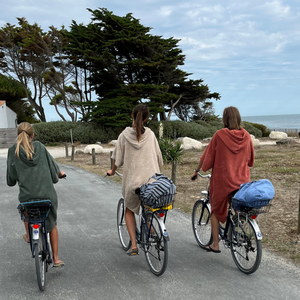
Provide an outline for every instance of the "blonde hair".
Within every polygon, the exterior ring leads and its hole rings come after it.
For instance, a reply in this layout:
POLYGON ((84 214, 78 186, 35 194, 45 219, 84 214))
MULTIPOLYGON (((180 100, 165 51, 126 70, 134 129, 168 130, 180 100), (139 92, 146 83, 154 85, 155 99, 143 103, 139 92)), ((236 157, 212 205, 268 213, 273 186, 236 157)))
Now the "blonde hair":
POLYGON ((17 133, 18 133, 16 149, 15 153, 19 159, 20 147, 21 146, 22 146, 26 153, 27 158, 28 160, 32 159, 34 153, 34 149, 32 144, 33 132, 34 134, 32 126, 27 122, 23 122, 19 124, 17 133))
POLYGON ((235 130, 233 129, 239 130, 242 128, 241 121, 241 117, 239 111, 236 107, 231 106, 226 108, 225 108, 223 112, 223 121, 224 127, 229 129, 230 130, 235 130))
POLYGON ((139 104, 133 109, 132 114, 134 120, 133 123, 133 127, 135 128, 136 132, 137 140, 139 141, 141 137, 141 136, 145 131, 145 129, 143 125, 143 121, 148 119, 150 114, 148 106, 144 104, 139 104))

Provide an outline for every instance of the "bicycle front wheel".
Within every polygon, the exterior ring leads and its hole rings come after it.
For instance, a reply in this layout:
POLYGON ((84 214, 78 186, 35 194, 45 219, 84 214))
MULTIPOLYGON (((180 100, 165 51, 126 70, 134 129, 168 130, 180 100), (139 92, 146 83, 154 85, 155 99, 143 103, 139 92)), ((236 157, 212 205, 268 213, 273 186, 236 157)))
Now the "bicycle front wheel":
POLYGON ((163 231, 160 224, 159 217, 154 214, 148 211, 145 216, 145 223, 142 227, 142 240, 144 247, 145 256, 148 264, 152 273, 158 276, 162 275, 165 271, 167 266, 168 260, 168 245, 166 240, 163 235, 163 231))
POLYGON ((34 244, 34 248, 35 262, 37 278, 39 289, 44 292, 46 280, 46 253, 44 237, 42 236, 38 241, 38 242, 34 244))
POLYGON ((212 244, 213 238, 212 239, 212 234, 210 216, 210 212, 209 208, 203 200, 199 200, 195 202, 192 213, 192 226, 194 235, 196 240, 200 247, 204 248, 212 244))
POLYGON ((130 248, 131 244, 130 236, 129 235, 126 224, 125 217, 125 209, 124 200, 125 199, 121 198, 118 203, 117 210, 117 225, 118 233, 120 241, 122 248, 126 251, 130 248))
POLYGON ((233 217, 234 232, 230 226, 229 230, 229 239, 231 242, 231 251, 234 262, 241 271, 246 274, 251 274, 255 272, 258 268, 260 264, 262 255, 262 249, 261 240, 258 240, 256 234, 255 230, 253 226, 245 216, 240 215, 238 219, 238 214, 233 217))

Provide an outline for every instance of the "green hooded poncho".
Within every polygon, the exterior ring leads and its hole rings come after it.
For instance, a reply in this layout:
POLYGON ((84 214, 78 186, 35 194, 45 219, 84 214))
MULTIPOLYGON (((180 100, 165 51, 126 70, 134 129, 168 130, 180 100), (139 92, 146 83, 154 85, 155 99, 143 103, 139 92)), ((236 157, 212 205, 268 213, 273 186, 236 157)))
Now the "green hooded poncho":
POLYGON ((16 145, 11 146, 8 151, 7 164, 7 186, 14 186, 18 181, 19 189, 19 202, 25 202, 31 201, 34 199, 44 199, 51 200, 51 208, 46 222, 47 226, 47 231, 50 232, 55 226, 57 218, 57 209, 58 205, 57 200, 57 195, 53 185, 53 183, 57 183, 59 179, 59 167, 44 145, 37 141, 33 141, 34 152, 33 159, 28 160, 25 151, 21 145, 20 148, 20 159, 15 155, 16 145))

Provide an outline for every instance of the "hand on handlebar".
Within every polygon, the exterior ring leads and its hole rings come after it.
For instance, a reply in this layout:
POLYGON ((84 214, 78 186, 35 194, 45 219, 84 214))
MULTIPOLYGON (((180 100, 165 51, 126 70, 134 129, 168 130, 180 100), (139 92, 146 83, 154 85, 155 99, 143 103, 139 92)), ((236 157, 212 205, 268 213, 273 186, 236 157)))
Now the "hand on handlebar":
POLYGON ((108 170, 107 172, 107 176, 111 176, 115 175, 115 172, 112 170, 108 170))
POLYGON ((198 176, 198 172, 195 170, 191 177, 191 180, 194 181, 196 180, 198 176))
POLYGON ((64 178, 65 180, 66 176, 66 173, 62 171, 60 171, 58 176, 60 179, 64 178))

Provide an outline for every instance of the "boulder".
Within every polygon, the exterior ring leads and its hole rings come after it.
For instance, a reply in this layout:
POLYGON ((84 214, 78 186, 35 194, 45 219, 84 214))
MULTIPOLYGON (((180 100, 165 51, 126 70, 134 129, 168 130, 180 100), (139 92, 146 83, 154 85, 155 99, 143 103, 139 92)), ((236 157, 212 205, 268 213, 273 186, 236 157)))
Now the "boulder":
POLYGON ((92 154, 92 149, 95 148, 95 152, 96 154, 103 153, 103 147, 99 145, 95 144, 90 144, 92 145, 87 145, 84 150, 84 153, 87 154, 92 154))
POLYGON ((191 150, 193 149, 198 150, 202 150, 203 146, 202 143, 197 140, 192 139, 187 137, 185 137, 182 139, 182 143, 181 148, 185 150, 191 150))
POLYGON ((253 145, 254 149, 255 147, 259 147, 260 145, 260 141, 257 139, 256 139, 254 135, 250 134, 250 135, 253 145))
POLYGON ((271 131, 270 135, 269 136, 270 139, 278 139, 278 140, 282 139, 286 139, 288 137, 287 133, 283 132, 275 131, 271 131))
POLYGON ((296 141, 292 139, 286 138, 288 139, 283 139, 276 141, 276 144, 279 145, 294 144, 296 143, 296 141))
POLYGON ((84 151, 82 150, 76 150, 75 153, 77 155, 83 155, 84 153, 84 151))
POLYGON ((108 143, 110 146, 116 146, 117 140, 113 140, 108 143))

